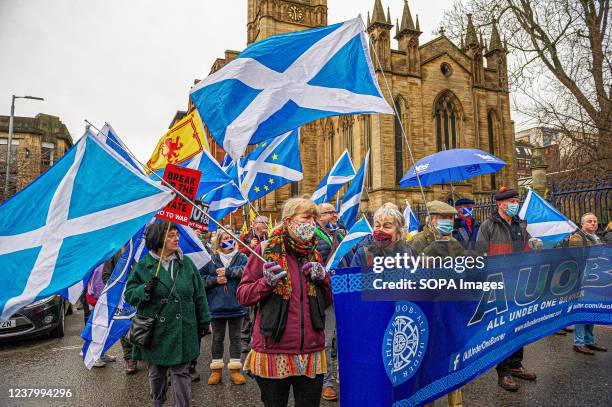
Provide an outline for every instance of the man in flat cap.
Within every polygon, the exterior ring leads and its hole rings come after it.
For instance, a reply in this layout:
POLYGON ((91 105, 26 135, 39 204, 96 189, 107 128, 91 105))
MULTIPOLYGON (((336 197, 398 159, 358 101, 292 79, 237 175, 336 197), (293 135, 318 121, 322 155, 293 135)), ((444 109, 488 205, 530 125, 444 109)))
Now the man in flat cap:
POLYGON ((461 198, 454 202, 457 213, 455 220, 453 235, 462 245, 465 249, 474 249, 478 233, 481 224, 473 217, 473 207, 475 203, 471 198, 461 198))
MULTIPOLYGON (((490 217, 482 223, 477 237, 476 246, 479 251, 491 255, 507 254, 526 251, 530 250, 529 242, 530 236, 527 231, 527 223, 518 217, 519 207, 519 193, 514 189, 508 189, 503 187, 495 194, 496 210, 490 217)), ((498 375, 500 388, 510 391, 517 391, 519 386, 514 377, 532 381, 537 377, 535 373, 527 371, 522 365, 523 355, 523 348, 521 347, 507 358, 498 364, 496 368, 498 375)))

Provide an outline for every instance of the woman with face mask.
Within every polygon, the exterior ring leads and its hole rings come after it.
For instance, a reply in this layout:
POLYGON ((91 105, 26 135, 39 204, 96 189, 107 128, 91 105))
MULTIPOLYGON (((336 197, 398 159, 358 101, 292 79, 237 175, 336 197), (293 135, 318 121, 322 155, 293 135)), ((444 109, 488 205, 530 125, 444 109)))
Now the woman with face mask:
POLYGON ((253 374, 260 388, 262 401, 265 406, 286 406, 292 387, 296 406, 319 406, 324 376, 328 368, 325 353, 325 309, 332 302, 329 276, 321 262, 320 256, 316 249, 315 222, 320 214, 313 201, 302 198, 292 198, 285 203, 282 213, 282 223, 272 231, 270 237, 257 248, 265 262, 254 256, 250 256, 237 292, 238 301, 244 306, 257 306, 252 342, 252 348, 245 361, 244 368, 253 374))
POLYGON ((364 244, 358 248, 351 262, 351 267, 359 267, 372 266, 374 257, 385 256, 395 256, 396 253, 407 253, 411 256, 413 253, 409 246, 405 243, 407 231, 404 218, 402 214, 397 208, 397 206, 387 203, 382 206, 374 213, 372 238, 369 244, 364 244))
POLYGON ((220 383, 222 379, 222 371, 225 365, 223 360, 225 332, 228 327, 230 346, 229 345, 230 357, 228 367, 232 383, 237 385, 246 383, 245 377, 240 373, 241 365, 241 346, 240 335, 243 318, 247 311, 237 302, 236 291, 247 262, 247 256, 238 251, 234 238, 225 231, 219 230, 215 245, 214 255, 211 260, 203 270, 203 278, 212 318, 212 353, 211 374, 208 380, 208 385, 214 385, 220 383))

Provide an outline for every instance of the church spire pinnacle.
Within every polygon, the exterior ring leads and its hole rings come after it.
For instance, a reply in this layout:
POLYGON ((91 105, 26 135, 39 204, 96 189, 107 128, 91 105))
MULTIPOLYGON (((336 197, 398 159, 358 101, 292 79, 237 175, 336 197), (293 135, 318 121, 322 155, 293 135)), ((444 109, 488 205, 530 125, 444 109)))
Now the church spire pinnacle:
POLYGON ((404 6, 401 23, 399 30, 401 32, 405 30, 415 30, 415 26, 412 17, 407 0, 404 0, 404 6))
POLYGON ((490 43, 489 48, 490 51, 499 50, 503 50, 503 46, 500 37, 497 27, 496 23, 496 19, 494 18, 492 22, 492 28, 491 39, 490 43))
POLYGON ((472 20, 472 14, 467 14, 468 20, 467 30, 466 35, 465 42, 466 48, 469 48, 473 46, 479 47, 479 43, 475 28, 474 27, 472 20))

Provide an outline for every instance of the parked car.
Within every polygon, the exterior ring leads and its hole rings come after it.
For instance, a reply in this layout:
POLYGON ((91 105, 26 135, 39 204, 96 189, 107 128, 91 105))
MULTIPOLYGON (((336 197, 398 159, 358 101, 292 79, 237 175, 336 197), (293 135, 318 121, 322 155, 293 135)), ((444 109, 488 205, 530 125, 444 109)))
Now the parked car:
POLYGON ((20 339, 33 337, 47 334, 54 338, 59 338, 64 336, 65 330, 65 315, 72 312, 71 304, 58 295, 54 295, 35 302, 22 308, 7 321, 0 321, 0 340, 3 341, 20 339))

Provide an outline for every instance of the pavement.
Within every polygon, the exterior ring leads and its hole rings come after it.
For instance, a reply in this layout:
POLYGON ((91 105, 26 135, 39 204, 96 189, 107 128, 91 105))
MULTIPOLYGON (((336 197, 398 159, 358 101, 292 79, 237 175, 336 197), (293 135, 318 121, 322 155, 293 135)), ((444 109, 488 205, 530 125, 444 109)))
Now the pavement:
MULTIPOLYGON (((115 407, 150 406, 146 369, 139 365, 140 371, 131 377, 124 374, 125 367, 119 342, 108 351, 119 359, 103 368, 89 370, 85 368, 79 355, 82 342, 79 337, 83 322, 82 311, 76 311, 66 318, 66 337, 59 339, 40 338, 11 343, 0 344, 0 406, 62 406, 115 407), (60 399, 40 398, 9 398, 9 388, 70 388, 73 397, 60 399)), ((572 334, 565 336, 552 335, 526 347, 524 365, 538 374, 537 382, 523 382, 518 392, 510 393, 498 387, 495 369, 490 370, 463 388, 463 406, 519 407, 612 406, 612 352, 598 353, 594 356, 581 355, 572 350, 572 334)), ((192 387, 193 406, 248 407, 261 405, 258 388, 254 380, 249 379, 244 386, 232 386, 225 370, 222 385, 208 386, 206 380, 210 371, 210 335, 204 339, 203 352, 197 364, 203 379, 192 387)), ((597 326, 595 331, 598 342, 612 350, 612 327, 597 326)), ((322 407, 340 406, 338 402, 323 402, 322 407)), ((445 397, 435 404, 439 407, 447 405, 445 397)), ((170 395, 168 405, 172 405, 170 395)))

